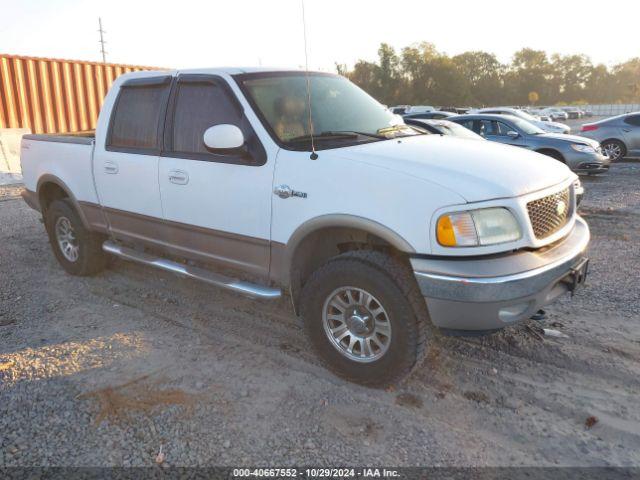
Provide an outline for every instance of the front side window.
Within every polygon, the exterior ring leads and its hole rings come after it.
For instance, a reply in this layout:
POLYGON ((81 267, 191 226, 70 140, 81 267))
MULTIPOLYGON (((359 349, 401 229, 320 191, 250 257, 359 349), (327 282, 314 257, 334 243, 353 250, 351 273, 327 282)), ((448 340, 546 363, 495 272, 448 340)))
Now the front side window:
POLYGON ((210 127, 221 124, 231 124, 239 126, 240 122, 240 113, 232 102, 223 88, 211 81, 187 80, 181 79, 178 83, 175 101, 175 107, 171 139, 172 151, 177 153, 198 154, 209 154, 210 152, 204 144, 204 132, 210 127))
POLYGON ((107 142, 107 148, 116 149, 151 151, 158 151, 160 147, 160 125, 165 109, 170 86, 169 78, 165 81, 158 81, 154 79, 150 79, 151 84, 133 83, 129 86, 125 83, 121 88, 112 115, 112 122, 107 142))
POLYGON ((311 119, 309 115, 307 85, 307 77, 304 72, 271 73, 247 74, 236 77, 250 102, 279 144, 288 149, 297 150, 307 150, 310 145, 310 134, 313 133, 317 149, 334 148, 351 144, 383 140, 399 136, 416 135, 421 133, 404 124, 402 120, 348 80, 336 75, 309 73, 308 78, 311 101, 311 119))
POLYGON ((514 130, 513 128, 506 124, 502 122, 496 122, 498 123, 497 128, 498 126, 499 135, 504 136, 508 136, 508 132, 514 130))
POLYGON ((478 123, 479 132, 475 132, 483 136, 496 136, 500 135, 498 124, 498 122, 491 120, 480 120, 478 123))

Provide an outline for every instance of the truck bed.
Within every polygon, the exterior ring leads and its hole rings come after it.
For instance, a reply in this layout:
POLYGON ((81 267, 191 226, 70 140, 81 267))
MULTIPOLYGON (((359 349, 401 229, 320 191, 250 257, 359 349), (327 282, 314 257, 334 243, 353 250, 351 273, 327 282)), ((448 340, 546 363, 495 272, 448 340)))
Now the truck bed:
POLYGON ((34 193, 38 192, 39 183, 45 182, 52 182, 56 184, 77 200, 97 204, 98 201, 93 182, 92 159, 94 144, 94 131, 72 134, 28 134, 23 136, 21 150, 21 167, 26 190, 34 193))
POLYGON ((28 134, 23 136, 23 138, 28 140, 52 142, 63 143, 69 143, 91 145, 95 138, 95 131, 91 130, 92 131, 85 131, 73 133, 57 134, 28 134))

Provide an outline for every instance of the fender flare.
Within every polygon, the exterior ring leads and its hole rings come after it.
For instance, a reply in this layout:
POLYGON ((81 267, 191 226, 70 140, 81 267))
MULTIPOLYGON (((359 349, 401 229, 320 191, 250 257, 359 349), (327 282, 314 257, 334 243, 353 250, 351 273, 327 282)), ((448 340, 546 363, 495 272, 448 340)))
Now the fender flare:
POLYGON ((41 189, 43 185, 51 183, 56 185, 63 190, 71 201, 83 224, 86 229, 89 229, 89 224, 79 203, 72 191, 63 180, 56 176, 51 174, 43 174, 38 180, 36 189, 36 193, 40 206, 40 210, 44 217, 44 211, 41 200, 41 189))
POLYGON ((296 229, 285 244, 273 242, 272 247, 271 278, 279 283, 289 286, 292 266, 296 251, 305 238, 317 231, 327 228, 353 228, 379 237, 400 251, 411 254, 416 252, 409 242, 396 232, 380 223, 367 218, 348 214, 328 214, 312 218, 306 221, 296 229))

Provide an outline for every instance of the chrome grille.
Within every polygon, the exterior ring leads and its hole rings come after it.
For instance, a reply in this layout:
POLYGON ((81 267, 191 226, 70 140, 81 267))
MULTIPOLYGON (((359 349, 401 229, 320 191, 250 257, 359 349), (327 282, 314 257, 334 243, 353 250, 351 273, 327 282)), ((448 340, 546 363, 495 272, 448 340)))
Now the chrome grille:
POLYGON ((551 235, 561 229, 571 217, 572 209, 569 187, 567 189, 527 203, 527 209, 534 233, 537 239, 543 239, 551 235))

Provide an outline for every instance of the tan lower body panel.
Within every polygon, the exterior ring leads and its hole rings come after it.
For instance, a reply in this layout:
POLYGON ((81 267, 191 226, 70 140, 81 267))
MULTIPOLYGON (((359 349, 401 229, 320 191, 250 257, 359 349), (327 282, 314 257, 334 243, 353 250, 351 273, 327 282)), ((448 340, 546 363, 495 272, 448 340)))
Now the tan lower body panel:
POLYGON ((107 224, 111 227, 111 232, 116 239, 137 244, 141 244, 161 250, 169 254, 188 259, 211 263, 259 276, 264 279, 269 278, 270 244, 269 240, 257 238, 189 225, 125 211, 112 209, 87 202, 79 202, 90 228, 104 233, 108 232, 107 224), (104 216, 108 214, 108 223, 104 216))

